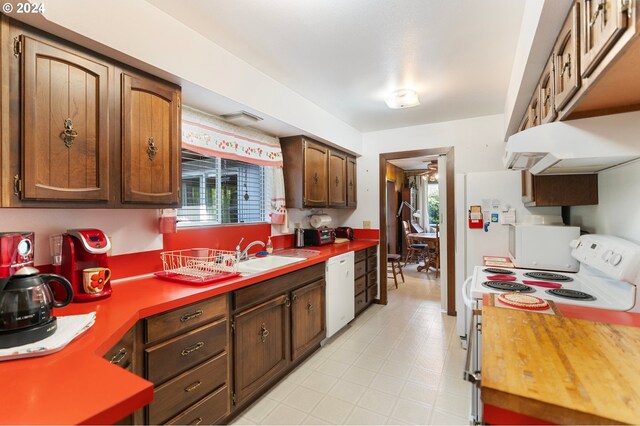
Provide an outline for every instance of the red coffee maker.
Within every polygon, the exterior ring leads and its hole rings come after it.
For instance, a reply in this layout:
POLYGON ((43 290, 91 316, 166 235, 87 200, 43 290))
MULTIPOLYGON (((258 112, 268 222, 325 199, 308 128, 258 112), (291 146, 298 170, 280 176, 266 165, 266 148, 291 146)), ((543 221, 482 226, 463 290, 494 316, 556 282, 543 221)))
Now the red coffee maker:
POLYGON ((72 229, 63 234, 62 253, 62 263, 60 269, 60 273, 70 281, 74 291, 73 302, 89 302, 105 298, 110 296, 112 291, 111 286, 108 280, 100 292, 90 293, 86 292, 83 283, 83 270, 97 267, 108 268, 108 259, 107 254, 111 247, 110 241, 104 233, 97 229, 72 229))

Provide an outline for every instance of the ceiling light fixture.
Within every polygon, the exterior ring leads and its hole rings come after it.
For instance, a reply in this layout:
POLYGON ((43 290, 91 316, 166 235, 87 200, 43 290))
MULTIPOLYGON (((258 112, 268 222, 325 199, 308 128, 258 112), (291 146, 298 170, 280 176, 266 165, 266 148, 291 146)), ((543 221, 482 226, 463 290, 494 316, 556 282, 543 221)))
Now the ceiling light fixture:
POLYGON ((398 90, 392 93, 390 97, 385 100, 388 107, 392 109, 396 109, 407 108, 419 105, 420 104, 417 93, 416 91, 408 89, 401 89, 403 90, 398 90))

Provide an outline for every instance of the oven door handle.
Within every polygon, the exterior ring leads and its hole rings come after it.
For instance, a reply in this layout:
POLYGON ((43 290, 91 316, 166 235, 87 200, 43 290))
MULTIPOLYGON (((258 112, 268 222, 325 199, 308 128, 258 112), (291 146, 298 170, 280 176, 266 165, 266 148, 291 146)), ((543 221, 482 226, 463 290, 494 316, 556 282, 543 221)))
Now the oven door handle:
POLYGON ((462 289, 462 296, 464 303, 468 308, 473 310, 471 295, 471 288, 470 290, 472 279, 473 281, 473 276, 470 276, 464 281, 462 289))
POLYGON ((480 387, 481 381, 481 376, 480 371, 471 371, 471 360, 472 352, 474 349, 474 341, 476 333, 474 330, 475 318, 476 316, 481 314, 481 311, 476 309, 472 309, 471 322, 469 332, 467 352, 466 357, 465 370, 463 374, 463 379, 473 384, 477 387, 480 387))

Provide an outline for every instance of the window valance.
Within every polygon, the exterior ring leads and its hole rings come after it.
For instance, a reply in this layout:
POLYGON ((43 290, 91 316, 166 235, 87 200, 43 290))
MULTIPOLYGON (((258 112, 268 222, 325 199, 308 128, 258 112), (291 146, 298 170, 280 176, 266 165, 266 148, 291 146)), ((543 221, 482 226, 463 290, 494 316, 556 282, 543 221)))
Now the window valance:
POLYGON ((216 117, 188 107, 182 106, 182 147, 206 155, 247 162, 254 164, 267 166, 282 167, 282 153, 278 139, 254 130, 237 126, 226 122, 216 117))

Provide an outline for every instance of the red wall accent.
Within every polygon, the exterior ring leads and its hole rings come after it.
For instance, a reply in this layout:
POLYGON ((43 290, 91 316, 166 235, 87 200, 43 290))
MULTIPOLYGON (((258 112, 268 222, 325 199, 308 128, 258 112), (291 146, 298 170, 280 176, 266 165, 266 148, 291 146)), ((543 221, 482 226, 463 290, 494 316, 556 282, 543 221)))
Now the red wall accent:
MULTIPOLYGON (((266 242, 271 232, 271 224, 249 224, 243 225, 220 226, 204 228, 181 229, 176 233, 163 235, 163 250, 159 250, 119 255, 109 257, 109 266, 112 271, 112 279, 118 279, 161 271, 163 267, 160 255, 161 251, 179 250, 200 247, 227 250, 234 250, 240 239, 244 238, 241 246, 243 250, 250 242, 257 240, 266 242)), ((294 247, 294 234, 272 236, 273 249, 278 249, 294 247)), ((379 229, 354 229, 354 239, 370 239, 375 240, 379 239, 379 229)), ((42 273, 53 272, 53 265, 37 265, 42 273)), ((250 249, 250 254, 264 249, 260 246, 256 245, 250 249)))
MULTIPOLYGON (((267 239, 271 232, 271 224, 249 224, 247 225, 221 226, 204 228, 182 229, 176 233, 163 235, 163 242, 164 250, 175 250, 202 247, 207 248, 227 250, 234 250, 241 238, 244 238, 240 248, 244 249, 252 241, 259 240, 266 243, 267 239)), ((261 246, 257 245, 250 249, 250 254, 264 249, 261 246)))

